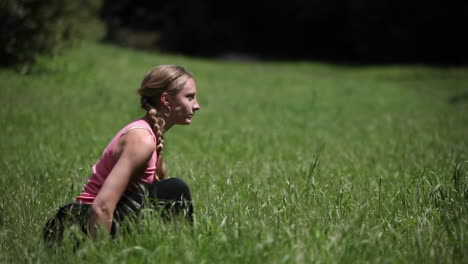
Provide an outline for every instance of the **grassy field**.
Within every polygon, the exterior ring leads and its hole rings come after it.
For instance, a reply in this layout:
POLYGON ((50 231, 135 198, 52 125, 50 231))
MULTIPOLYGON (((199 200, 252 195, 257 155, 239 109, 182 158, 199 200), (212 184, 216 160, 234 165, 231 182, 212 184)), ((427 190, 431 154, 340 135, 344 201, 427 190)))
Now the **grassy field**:
POLYGON ((1 198, 0 263, 409 263, 468 263, 468 68, 443 68, 418 66, 350 66, 308 62, 229 62, 132 51, 99 44, 87 43, 56 58, 42 59, 28 76, 4 69, 0 71, 1 162, 0 166, 1 198), (193 228, 177 220, 169 224, 150 214, 142 219, 140 231, 107 240, 85 243, 78 251, 74 251, 69 240, 59 252, 47 251, 40 238, 43 225, 59 206, 73 201, 90 175, 90 168, 113 135, 128 122, 143 115, 135 91, 147 70, 158 64, 181 64, 194 73, 202 108, 188 127, 174 127, 166 136, 165 158, 171 177, 180 177, 190 185, 195 203, 196 219, 193 228))

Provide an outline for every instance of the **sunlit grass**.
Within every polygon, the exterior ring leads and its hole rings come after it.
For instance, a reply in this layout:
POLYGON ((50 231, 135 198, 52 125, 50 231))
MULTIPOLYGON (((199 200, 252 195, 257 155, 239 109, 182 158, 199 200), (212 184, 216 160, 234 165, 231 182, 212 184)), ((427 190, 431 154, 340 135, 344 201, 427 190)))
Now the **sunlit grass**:
POLYGON ((272 263, 349 262, 396 263, 405 262, 460 263, 466 261, 468 245, 468 133, 467 100, 451 104, 449 99, 467 93, 468 73, 467 68, 435 68, 420 66, 380 66, 356 67, 307 62, 227 62, 131 51, 105 45, 88 43, 60 57, 43 59, 29 76, 6 70, 0 71, 1 135, 1 238, 0 262, 13 263, 29 262, 92 263, 176 263, 272 263), (165 160, 168 164, 170 176, 182 178, 190 185, 195 204, 196 220, 192 227, 180 222, 167 223, 150 214, 142 220, 138 231, 121 235, 114 241, 87 242, 77 251, 66 241, 65 248, 55 253, 45 249, 41 240, 41 230, 46 220, 59 206, 73 201, 90 173, 90 168, 115 132, 130 121, 143 115, 135 91, 146 71, 158 64, 179 64, 185 66, 195 74, 201 108, 189 127, 175 127, 166 136, 165 160))

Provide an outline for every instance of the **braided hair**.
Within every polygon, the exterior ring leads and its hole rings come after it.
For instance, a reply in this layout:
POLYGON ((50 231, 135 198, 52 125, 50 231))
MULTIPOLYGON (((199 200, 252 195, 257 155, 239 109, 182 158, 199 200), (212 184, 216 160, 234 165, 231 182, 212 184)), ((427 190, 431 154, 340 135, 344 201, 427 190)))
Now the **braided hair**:
MULTIPOLYGON (((160 99, 161 95, 165 92, 172 96, 177 94, 183 87, 188 80, 192 78, 192 74, 182 67, 175 65, 160 65, 149 71, 145 76, 137 92, 140 96, 140 103, 142 108, 147 112, 146 114, 150 122, 150 124, 157 139, 156 151, 161 155, 164 146, 164 137, 162 128, 164 127, 165 122, 162 116, 167 115, 170 110, 161 104, 160 99)), ((158 159, 156 166, 156 174, 160 180, 164 179, 166 174, 166 166, 161 156, 158 159)))

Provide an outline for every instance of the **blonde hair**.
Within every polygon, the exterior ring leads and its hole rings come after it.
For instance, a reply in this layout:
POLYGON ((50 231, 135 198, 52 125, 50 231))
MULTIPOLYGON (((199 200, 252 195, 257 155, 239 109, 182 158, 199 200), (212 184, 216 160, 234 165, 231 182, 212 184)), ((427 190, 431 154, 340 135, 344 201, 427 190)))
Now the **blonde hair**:
MULTIPOLYGON (((187 81, 192 78, 192 74, 183 67, 175 65, 160 65, 149 71, 145 76, 137 92, 140 96, 140 103, 142 108, 146 110, 153 130, 157 138, 157 144, 156 148, 160 156, 164 146, 164 139, 162 129, 165 123, 164 119, 161 117, 166 109, 163 109, 160 100, 162 93, 166 92, 170 95, 174 96, 182 89, 187 81)), ((166 174, 166 166, 161 156, 156 165, 156 173, 160 180, 164 179, 166 174)))

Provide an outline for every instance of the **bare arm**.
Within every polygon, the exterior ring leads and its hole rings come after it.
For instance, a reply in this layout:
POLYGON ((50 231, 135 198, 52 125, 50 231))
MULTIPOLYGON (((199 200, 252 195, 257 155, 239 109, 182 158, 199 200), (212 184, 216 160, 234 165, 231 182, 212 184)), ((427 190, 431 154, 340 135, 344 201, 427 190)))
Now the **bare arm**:
POLYGON ((155 149, 155 143, 153 138, 146 130, 140 129, 133 129, 120 138, 119 147, 120 149, 117 161, 114 167, 106 179, 98 194, 93 202, 89 224, 89 229, 91 237, 96 238, 97 226, 103 226, 106 231, 110 233, 112 225, 113 215, 117 204, 127 187, 131 179, 144 169, 151 156, 155 149))

